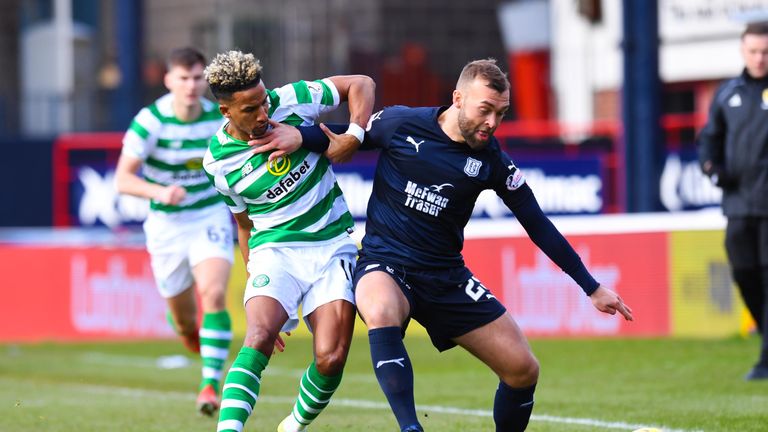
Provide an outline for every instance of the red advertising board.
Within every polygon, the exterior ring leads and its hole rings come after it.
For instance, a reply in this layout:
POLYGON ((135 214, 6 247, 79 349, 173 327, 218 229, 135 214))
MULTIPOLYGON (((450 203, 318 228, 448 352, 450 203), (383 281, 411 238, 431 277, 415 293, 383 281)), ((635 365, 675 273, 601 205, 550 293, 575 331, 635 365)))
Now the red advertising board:
POLYGON ((567 237, 597 281, 617 292, 634 311, 635 322, 627 322, 622 318, 598 312, 589 299, 574 282, 526 237, 488 238, 469 239, 465 241, 464 255, 466 263, 475 274, 504 304, 528 336, 667 336, 670 331, 669 316, 668 249, 666 233, 641 233, 637 234, 577 235, 567 237))
MULTIPOLYGON (((596 311, 588 298, 572 280, 534 245, 514 221, 475 223, 468 232, 463 253, 467 264, 488 289, 502 301, 527 335, 532 337, 721 336, 737 333, 743 307, 729 279, 722 243, 724 219, 720 213, 712 220, 704 215, 608 216, 556 219, 556 223, 597 280, 617 292, 634 311, 635 320, 631 322, 596 311)), ((148 255, 137 238, 98 234, 90 230, 67 236, 55 231, 0 236, 0 271, 4 276, 0 304, 0 342, 173 338, 173 334, 165 319, 165 302, 157 293, 148 255)), ((228 303, 237 332, 245 331, 242 304, 245 271, 239 258, 228 287, 228 303)))
POLYGON ((174 334, 165 319, 165 303, 156 290, 147 253, 141 249, 92 247, 43 247, 8 245, 0 245, 0 269, 4 275, 2 300, 0 304, 0 341, 14 341, 120 339, 133 339, 169 337, 174 334))

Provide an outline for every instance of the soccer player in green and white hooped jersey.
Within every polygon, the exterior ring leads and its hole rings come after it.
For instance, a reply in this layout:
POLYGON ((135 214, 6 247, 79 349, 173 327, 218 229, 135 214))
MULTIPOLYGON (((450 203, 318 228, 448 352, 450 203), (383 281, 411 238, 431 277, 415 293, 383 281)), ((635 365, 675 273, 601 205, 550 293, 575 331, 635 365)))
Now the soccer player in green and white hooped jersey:
POLYGON ((326 156, 303 149, 289 155, 255 154, 247 141, 269 134, 270 123, 278 121, 296 125, 311 125, 321 113, 337 108, 339 102, 348 101, 351 126, 343 138, 359 146, 373 107, 375 85, 370 78, 360 75, 336 76, 313 82, 301 81, 268 91, 261 79, 261 66, 252 54, 230 51, 218 55, 205 70, 205 76, 227 122, 212 139, 204 160, 204 168, 234 214, 238 227, 239 243, 249 274, 244 296, 247 330, 243 346, 228 373, 224 385, 217 431, 241 431, 259 396, 261 376, 276 346, 281 351, 284 347, 278 332, 294 329, 298 323, 298 308, 301 303, 305 321, 313 333, 314 359, 300 380, 299 393, 292 412, 278 426, 278 432, 303 431, 327 405, 340 382, 351 341, 355 312, 351 281, 357 250, 356 244, 349 236, 353 221, 326 156))
POLYGON ((189 350, 200 353, 203 365, 196 408, 203 414, 212 415, 218 407, 219 386, 232 337, 230 316, 226 310, 226 290, 233 258, 233 238, 231 217, 223 201, 208 180, 202 168, 202 160, 210 138, 224 121, 214 102, 201 98, 207 87, 202 73, 207 62, 202 54, 191 48, 178 48, 169 55, 164 83, 170 92, 138 112, 124 137, 122 152, 116 170, 116 185, 119 192, 150 199, 150 212, 144 224, 147 246, 156 283, 169 308, 169 319, 189 350), (195 288, 201 300, 202 322, 198 325, 198 310, 195 288), (143 178, 138 174, 143 167, 143 178))

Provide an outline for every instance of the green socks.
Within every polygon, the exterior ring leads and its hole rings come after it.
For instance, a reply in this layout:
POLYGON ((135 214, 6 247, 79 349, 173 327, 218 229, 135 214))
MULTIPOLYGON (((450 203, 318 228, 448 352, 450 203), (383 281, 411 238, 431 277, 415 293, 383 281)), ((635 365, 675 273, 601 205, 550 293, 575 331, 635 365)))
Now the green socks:
POLYGON ((244 424, 252 412, 259 395, 261 374, 268 364, 268 357, 253 348, 243 347, 228 372, 222 393, 222 400, 220 408, 217 432, 227 431, 242 432, 244 424))
POLYGON ((206 385, 212 385, 217 394, 219 391, 219 385, 222 376, 224 365, 227 360, 232 339, 231 320, 228 312, 225 310, 218 312, 204 314, 199 332, 200 338, 200 353, 203 365, 202 370, 202 380, 200 386, 201 391, 206 385))
POLYGON ((299 392, 297 399, 292 412, 292 417, 300 427, 295 430, 302 430, 316 418, 328 404, 332 396, 340 384, 343 373, 330 377, 322 375, 316 368, 314 361, 309 367, 301 378, 299 392))

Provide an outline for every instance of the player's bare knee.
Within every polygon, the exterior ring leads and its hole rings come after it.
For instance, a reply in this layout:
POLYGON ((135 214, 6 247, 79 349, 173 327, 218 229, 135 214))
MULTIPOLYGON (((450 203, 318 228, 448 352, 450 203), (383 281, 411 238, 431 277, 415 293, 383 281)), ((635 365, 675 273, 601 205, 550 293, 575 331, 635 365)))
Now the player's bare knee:
POLYGON ((266 328, 259 326, 252 326, 247 329, 244 345, 257 350, 269 356, 270 356, 273 351, 275 341, 277 338, 277 334, 270 331, 266 328))
POLYGON ((347 357, 347 350, 342 347, 338 347, 337 349, 332 350, 322 353, 318 352, 315 361, 317 370, 323 375, 328 376, 333 376, 337 375, 343 371, 347 357))
POLYGON ((528 387, 534 385, 538 381, 540 366, 538 360, 532 355, 528 355, 523 359, 512 364, 500 375, 500 379, 506 384, 513 388, 528 387))
POLYGON ((527 369, 524 375, 525 380, 527 385, 533 385, 538 381, 540 369, 540 365, 538 361, 535 357, 531 356, 529 361, 527 365, 527 369))
POLYGON ((392 308, 382 307, 382 304, 369 304, 363 309, 361 309, 358 304, 358 309, 368 329, 372 329, 384 327, 401 326, 405 318, 399 317, 400 313, 392 308))
POLYGON ((373 315, 374 316, 364 316, 364 321, 368 329, 371 330, 383 327, 388 327, 394 324, 388 324, 388 321, 377 316, 373 315))
POLYGON ((219 287, 201 287, 198 291, 200 295, 201 306, 204 312, 211 313, 219 312, 226 309, 226 290, 219 287))

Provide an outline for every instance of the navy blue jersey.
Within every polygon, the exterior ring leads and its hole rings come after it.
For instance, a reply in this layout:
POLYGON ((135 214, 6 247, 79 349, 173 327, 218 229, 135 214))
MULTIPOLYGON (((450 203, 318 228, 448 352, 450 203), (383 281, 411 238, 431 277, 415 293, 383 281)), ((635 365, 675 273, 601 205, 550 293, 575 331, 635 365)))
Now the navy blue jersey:
POLYGON ((454 142, 444 133, 436 120, 444 108, 412 108, 397 106, 387 108, 373 116, 365 140, 365 147, 375 147, 381 150, 367 212, 366 233, 363 242, 364 254, 383 257, 407 267, 433 268, 462 265, 463 230, 471 215, 478 195, 485 189, 492 189, 509 205, 526 198, 526 194, 516 197, 524 181, 520 172, 506 154, 500 150, 497 140, 493 137, 483 150, 474 151, 465 143, 454 142))
MULTIPOLYGON (((366 232, 362 242, 361 258, 377 258, 381 261, 413 269, 439 269, 464 265, 461 253, 463 246, 463 229, 469 220, 477 198, 483 190, 492 189, 508 206, 533 242, 589 295, 599 286, 568 242, 543 213, 521 172, 501 149, 493 137, 485 148, 473 151, 466 143, 453 142, 438 125, 438 117, 446 107, 411 108, 394 105, 372 115, 362 148, 381 148, 367 213, 366 232)), ((322 152, 328 147, 328 137, 316 126, 299 128, 304 146, 313 151, 322 152)), ((332 125, 331 130, 342 134, 348 125, 332 125)))

